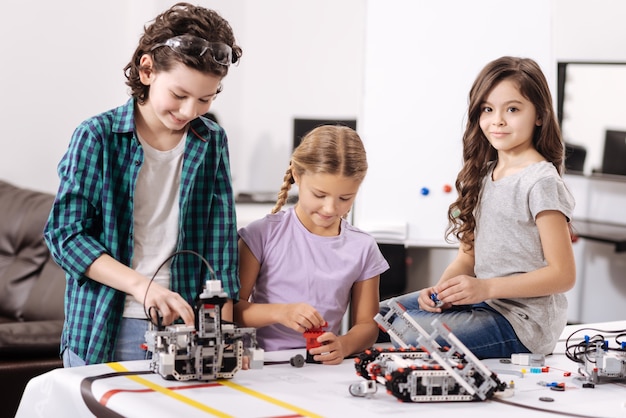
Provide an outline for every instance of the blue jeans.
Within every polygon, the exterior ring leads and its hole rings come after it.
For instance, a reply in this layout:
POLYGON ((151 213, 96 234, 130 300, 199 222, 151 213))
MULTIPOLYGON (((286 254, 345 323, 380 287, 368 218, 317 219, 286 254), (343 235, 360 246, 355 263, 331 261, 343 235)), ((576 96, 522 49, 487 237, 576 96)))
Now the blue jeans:
POLYGON ((66 368, 83 366, 87 363, 69 348, 65 348, 62 353, 63 365, 66 368))
POLYGON ((129 318, 122 318, 122 325, 118 337, 114 357, 114 361, 120 361, 143 360, 150 358, 147 351, 142 348, 142 345, 145 345, 145 333, 149 328, 149 320, 129 318))
MULTIPOLYGON (((419 309, 418 301, 419 291, 392 298, 406 308, 407 313, 429 334, 433 332, 432 322, 435 318, 439 318, 441 322, 447 325, 452 332, 474 355, 481 359, 490 358, 507 358, 516 353, 529 353, 530 351, 521 343, 511 325, 505 317, 485 303, 455 306, 440 313, 433 313, 419 309)), ((388 300, 380 302, 380 312, 383 316, 390 311, 388 300)), ((406 343, 416 345, 418 335, 408 335, 406 343)), ((396 318, 392 320, 392 324, 399 325, 403 322, 400 318, 396 318)), ((449 345, 441 338, 437 338, 437 342, 442 346, 449 345)))
MULTIPOLYGON (((113 361, 120 361, 143 360, 151 358, 148 352, 141 347, 145 342, 145 333, 149 327, 149 321, 141 319, 123 318, 121 328, 118 337, 113 361)), ((69 348, 65 348, 62 355, 64 367, 72 367, 83 366, 87 363, 73 351, 69 348)))

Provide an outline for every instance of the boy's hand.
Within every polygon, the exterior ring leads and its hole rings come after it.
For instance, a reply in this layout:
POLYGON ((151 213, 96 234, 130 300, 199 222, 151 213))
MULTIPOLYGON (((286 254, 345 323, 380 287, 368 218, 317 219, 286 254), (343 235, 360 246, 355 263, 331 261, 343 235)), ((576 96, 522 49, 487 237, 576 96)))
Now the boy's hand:
POLYGON ((179 294, 168 289, 156 283, 152 282, 147 290, 147 294, 138 295, 133 295, 136 299, 143 303, 145 309, 150 315, 154 324, 159 324, 157 317, 156 319, 157 312, 153 311, 156 309, 161 317, 161 321, 160 325, 169 325, 179 318, 183 320, 186 325, 194 325, 194 312, 192 308, 179 294))

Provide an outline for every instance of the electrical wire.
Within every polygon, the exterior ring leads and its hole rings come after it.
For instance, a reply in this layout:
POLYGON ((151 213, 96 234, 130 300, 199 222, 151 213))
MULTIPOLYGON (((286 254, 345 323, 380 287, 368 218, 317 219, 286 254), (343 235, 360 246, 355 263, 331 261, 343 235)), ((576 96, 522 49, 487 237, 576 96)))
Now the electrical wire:
POLYGON ((612 330, 605 330, 594 328, 581 328, 571 333, 566 340, 565 354, 567 358, 577 363, 585 363, 585 361, 596 362, 588 356, 596 352, 596 343, 601 341, 603 350, 612 351, 617 351, 622 352, 626 351, 622 346, 620 338, 626 336, 626 329, 612 330), (570 342, 573 338, 576 335, 584 331, 592 331, 600 333, 592 336, 592 337, 585 336, 585 338, 578 342, 570 342), (618 348, 609 347, 603 334, 616 334, 614 338, 615 342, 621 347, 618 348))
POLYGON ((81 382, 80 386, 81 396, 88 409, 96 416, 100 418, 122 418, 124 417, 98 401, 93 394, 92 387, 93 381, 120 376, 125 376, 145 374, 152 374, 152 371, 129 371, 127 372, 115 372, 94 376, 85 377, 81 382))
POLYGON ((545 412, 550 414, 582 418, 603 418, 599 415, 588 415, 572 413, 561 411, 549 409, 513 402, 499 398, 492 398, 491 400, 505 404, 531 410, 545 412))
POLYGON ((180 250, 175 252, 165 259, 157 269, 151 278, 146 289, 143 302, 143 308, 147 319, 151 321, 151 323, 159 329, 163 329, 162 317, 157 306, 151 306, 146 309, 146 303, 149 289, 159 271, 164 266, 177 255, 186 254, 191 254, 197 256, 206 267, 209 273, 211 280, 216 280, 216 276, 214 271, 209 262, 202 255, 195 251, 191 250, 180 250), (154 311, 154 317, 150 314, 154 311))

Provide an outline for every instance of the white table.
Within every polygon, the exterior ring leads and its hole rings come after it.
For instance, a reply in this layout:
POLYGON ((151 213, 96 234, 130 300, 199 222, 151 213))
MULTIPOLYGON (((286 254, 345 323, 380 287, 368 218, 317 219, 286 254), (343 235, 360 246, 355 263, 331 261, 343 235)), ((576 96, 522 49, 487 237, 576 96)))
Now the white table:
MULTIPOLYGON (((583 326, 568 326, 555 353, 545 359, 550 371, 546 373, 530 373, 529 367, 503 363, 497 359, 485 360, 485 364, 504 382, 516 384, 513 396, 503 399, 506 403, 492 399, 481 402, 401 403, 378 384, 378 391, 369 398, 351 396, 348 389, 351 384, 363 380, 355 374, 354 360, 347 360, 337 366, 306 364, 300 369, 284 363, 267 365, 262 369, 239 371, 232 379, 213 382, 181 382, 164 380, 160 375, 146 374, 112 377, 94 381, 91 390, 93 396, 111 410, 123 416, 148 418, 167 417, 225 416, 248 417, 383 417, 425 416, 430 413, 448 416, 474 416, 484 418, 510 416, 552 416, 551 411, 572 416, 607 417, 626 417, 626 381, 602 382, 592 389, 582 388, 577 371, 579 365, 564 357, 565 339, 574 330, 583 326), (537 383, 541 381, 566 383, 566 391, 558 392, 537 383), (542 396, 552 398, 552 402, 541 401, 542 396), (522 368, 528 371, 520 377, 522 368), (564 372, 571 372, 571 376, 565 377, 564 372)), ((148 361, 103 364, 67 369, 57 369, 32 379, 27 386, 16 417, 93 417, 81 396, 80 385, 85 378, 120 371, 148 371, 148 361)), ((265 361, 287 361, 296 353, 304 354, 304 350, 293 350, 288 352, 266 353, 265 361)), ((605 330, 626 329, 626 320, 609 323, 584 325, 605 330)))

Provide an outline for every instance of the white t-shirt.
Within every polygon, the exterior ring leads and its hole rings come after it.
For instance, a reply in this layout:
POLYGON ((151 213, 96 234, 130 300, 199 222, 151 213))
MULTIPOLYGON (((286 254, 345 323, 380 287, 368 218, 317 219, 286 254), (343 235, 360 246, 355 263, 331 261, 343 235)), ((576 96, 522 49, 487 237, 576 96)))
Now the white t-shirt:
MULTIPOLYGON (((144 161, 138 175, 133 206, 134 250, 132 262, 132 268, 147 277, 152 278, 161 264, 175 252, 178 239, 179 223, 179 205, 180 183, 184 154, 186 131, 177 146, 170 150, 162 151, 153 148, 138 135, 144 151, 144 161)), ((124 317, 133 318, 147 318, 142 301, 137 301, 128 294, 125 301, 124 317)), ((154 281, 165 287, 170 288, 170 269, 171 259, 156 274, 154 281)))

